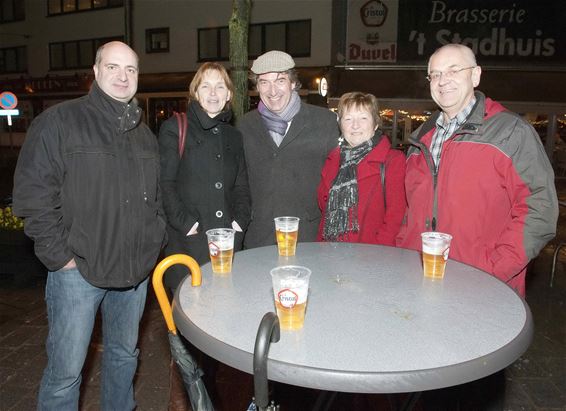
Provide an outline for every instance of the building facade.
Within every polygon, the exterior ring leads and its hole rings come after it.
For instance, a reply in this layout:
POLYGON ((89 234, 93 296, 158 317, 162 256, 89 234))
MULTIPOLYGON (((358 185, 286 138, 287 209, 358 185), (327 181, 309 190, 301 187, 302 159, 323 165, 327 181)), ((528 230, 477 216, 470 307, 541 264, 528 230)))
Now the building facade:
MULTIPOLYGON (((561 29, 565 10, 552 0, 528 1, 454 0, 252 0, 249 37, 249 60, 270 49, 285 50, 295 58, 302 83, 301 96, 313 103, 333 107, 342 93, 354 90, 373 92, 380 100, 386 130, 398 144, 435 109, 425 80, 427 59, 434 49, 447 42, 463 42, 474 48, 483 71, 481 89, 510 108, 526 115, 547 138, 547 149, 552 153, 554 137, 564 126, 566 107, 566 34, 561 29), (321 82, 327 84, 327 96, 318 95, 321 82)), ((145 107, 147 122, 154 131, 173 111, 185 109, 189 81, 201 62, 219 60, 229 65, 229 44, 228 25, 232 10, 232 0, 0 0, 0 91, 10 91, 18 95, 20 115, 14 118, 10 128, 2 117, 0 145, 21 144, 31 119, 49 106, 87 93, 93 79, 92 66, 97 47, 108 40, 119 39, 131 45, 140 56, 141 74, 137 97, 145 107)))

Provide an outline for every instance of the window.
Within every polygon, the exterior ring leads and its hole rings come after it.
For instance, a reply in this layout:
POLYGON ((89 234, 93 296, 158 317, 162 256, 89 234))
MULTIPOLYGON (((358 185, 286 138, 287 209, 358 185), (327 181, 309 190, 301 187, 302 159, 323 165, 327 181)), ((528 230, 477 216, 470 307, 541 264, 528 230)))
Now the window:
POLYGON ((169 28, 157 28, 153 29, 146 29, 146 53, 156 53, 169 52, 169 28))
MULTIPOLYGON (((285 51, 295 57, 309 57, 311 46, 311 20, 300 20, 296 21, 269 23, 251 24, 249 29, 248 48, 249 59, 255 58, 267 51, 275 49, 285 51)), ((221 60, 228 60, 229 56, 229 36, 228 27, 219 27, 215 28, 208 28, 198 29, 198 57, 199 61, 221 60)))
POLYGON ((290 54, 297 57, 309 57, 311 53, 311 20, 299 21, 291 22, 287 24, 286 37, 287 42, 286 47, 286 51, 290 54))
POLYGON ((83 11, 89 11, 108 8, 118 7, 122 7, 124 0, 47 0, 48 10, 48 15, 50 16, 83 11))
POLYGON ((3 23, 15 21, 20 21, 25 19, 25 0, 0 0, 0 23, 3 23))
POLYGON ((248 52, 249 56, 258 56, 262 54, 263 47, 262 36, 262 26, 258 25, 253 25, 249 27, 248 40, 248 52))
POLYGON ((286 42, 285 29, 285 24, 271 24, 263 27, 262 40, 265 45, 264 49, 265 51, 272 50, 286 50, 285 46, 286 42))
POLYGON ((4 48, 0 49, 0 74, 13 73, 20 73, 27 72, 27 52, 25 46, 19 47, 4 48))
POLYGON ((147 121, 148 125, 152 131, 157 134, 163 122, 172 116, 176 112, 186 112, 188 102, 185 97, 159 97, 157 98, 149 98, 147 102, 148 110, 148 116, 147 121))
POLYGON ((80 69, 93 67, 96 51, 104 43, 115 40, 123 41, 123 37, 118 37, 91 39, 54 43, 49 43, 50 66, 50 70, 80 69))
POLYGON ((94 42, 90 40, 83 40, 78 42, 78 65, 84 67, 88 67, 92 66, 94 62, 94 58, 96 51, 98 47, 95 48, 94 42))
POLYGON ((228 27, 219 27, 221 28, 199 29, 198 32, 199 55, 198 57, 199 61, 216 60, 228 60, 229 56, 228 52, 229 48, 229 34, 228 27), (224 46, 221 44, 224 42, 224 46))

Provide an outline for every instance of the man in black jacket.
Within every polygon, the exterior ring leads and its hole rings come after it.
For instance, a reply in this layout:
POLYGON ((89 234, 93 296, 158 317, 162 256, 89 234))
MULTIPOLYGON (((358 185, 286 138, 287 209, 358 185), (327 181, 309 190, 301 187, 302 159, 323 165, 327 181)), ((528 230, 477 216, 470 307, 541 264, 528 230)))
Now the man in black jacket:
POLYGON ((144 309, 149 274, 157 258, 165 237, 165 224, 158 187, 159 165, 156 139, 148 127, 141 122, 141 111, 133 98, 137 90, 138 74, 138 57, 130 47, 120 42, 109 42, 98 49, 94 66, 95 80, 88 95, 50 108, 36 118, 30 127, 19 157, 14 180, 14 209, 16 214, 25 218, 25 232, 34 240, 36 254, 49 270, 46 291, 49 332, 46 345, 48 360, 39 391, 38 410, 77 410, 82 369, 87 352, 96 314, 100 306, 102 314, 104 351, 102 363, 101 410, 132 410, 135 406, 133 391, 133 379, 137 365, 137 343, 139 322, 144 309))

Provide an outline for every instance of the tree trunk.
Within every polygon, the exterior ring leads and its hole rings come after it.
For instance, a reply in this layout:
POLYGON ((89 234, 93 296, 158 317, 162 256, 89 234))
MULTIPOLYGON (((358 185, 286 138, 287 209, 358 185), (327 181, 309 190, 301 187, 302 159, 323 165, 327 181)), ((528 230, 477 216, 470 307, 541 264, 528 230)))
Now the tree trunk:
POLYGON ((235 89, 235 94, 232 98, 232 106, 235 119, 239 120, 249 109, 248 84, 248 35, 251 1, 253 0, 233 0, 233 8, 232 15, 229 22, 230 50, 231 76, 235 89))
POLYGON ((124 3, 124 43, 131 47, 132 49, 134 48, 133 39, 133 25, 132 20, 133 22, 132 16, 133 18, 132 1, 130 0, 125 0, 124 3))

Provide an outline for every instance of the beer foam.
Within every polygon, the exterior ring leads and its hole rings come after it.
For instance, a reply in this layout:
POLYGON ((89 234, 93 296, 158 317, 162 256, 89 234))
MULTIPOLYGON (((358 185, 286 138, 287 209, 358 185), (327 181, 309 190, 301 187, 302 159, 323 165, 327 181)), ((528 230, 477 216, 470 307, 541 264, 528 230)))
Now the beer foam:
POLYGON ((422 238, 422 251, 429 254, 434 255, 440 255, 445 254, 447 255, 450 245, 451 236, 441 233, 432 232, 430 233, 423 233, 422 238))
POLYGON ((277 232, 278 231, 287 233, 290 232, 294 232, 298 230, 298 224, 295 225, 279 226, 276 227, 277 232))
POLYGON ((448 249, 445 244, 441 243, 439 244, 423 244, 422 249, 423 252, 433 255, 441 255, 448 249))
POLYGON ((219 250, 224 251, 229 250, 233 248, 233 239, 223 238, 222 239, 218 239, 212 242, 209 242, 209 248, 213 247, 213 243, 219 250))

